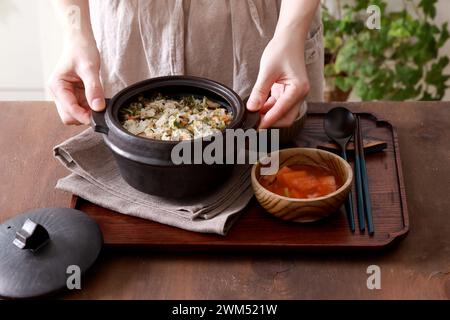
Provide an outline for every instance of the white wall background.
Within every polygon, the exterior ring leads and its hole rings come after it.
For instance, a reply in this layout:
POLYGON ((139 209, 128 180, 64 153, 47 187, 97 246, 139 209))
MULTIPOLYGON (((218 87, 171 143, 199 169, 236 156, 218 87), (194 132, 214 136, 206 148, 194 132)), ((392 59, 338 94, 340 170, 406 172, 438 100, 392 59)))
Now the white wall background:
POLYGON ((50 0, 0 0, 0 100, 42 100, 48 98, 46 94, 46 82, 59 56, 62 43, 61 32, 55 15, 50 0))
MULTIPOLYGON (((46 91, 46 83, 58 59, 62 44, 62 34, 51 4, 51 0, 0 0, 0 100, 41 100, 50 98, 46 91)), ((439 0, 437 22, 450 21, 450 0, 439 0)), ((392 7, 401 6, 403 0, 394 0, 389 2, 392 7)), ((450 56, 450 42, 442 52, 450 56)), ((448 90, 445 99, 450 101, 450 90, 448 90)), ((323 0, 332 4, 335 0, 323 0)), ((450 66, 447 71, 450 72, 450 66)))

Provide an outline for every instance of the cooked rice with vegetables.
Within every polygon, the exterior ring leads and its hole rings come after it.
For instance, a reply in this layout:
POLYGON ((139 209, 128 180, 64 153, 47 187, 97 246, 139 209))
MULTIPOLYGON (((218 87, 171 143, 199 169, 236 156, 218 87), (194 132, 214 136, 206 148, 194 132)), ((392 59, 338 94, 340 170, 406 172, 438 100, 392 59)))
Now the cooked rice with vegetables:
POLYGON ((149 99, 142 96, 138 97, 137 101, 131 103, 126 107, 120 108, 120 117, 122 126, 132 134, 153 139, 176 141, 194 139, 208 136, 223 131, 233 118, 232 112, 230 112, 219 104, 210 100, 206 97, 199 99, 192 96, 186 96, 177 100, 159 95, 154 98, 149 99))

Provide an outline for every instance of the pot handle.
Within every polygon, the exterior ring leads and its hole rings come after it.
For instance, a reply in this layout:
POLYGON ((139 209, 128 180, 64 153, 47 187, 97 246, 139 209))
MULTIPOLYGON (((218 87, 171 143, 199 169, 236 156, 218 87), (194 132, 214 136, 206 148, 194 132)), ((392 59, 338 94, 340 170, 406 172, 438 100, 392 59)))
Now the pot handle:
POLYGON ((91 125, 94 130, 94 131, 106 134, 108 134, 109 130, 109 129, 106 123, 105 116, 106 108, 107 110, 110 100, 111 99, 105 99, 106 107, 103 111, 99 112, 93 111, 92 109, 91 114, 91 125))
POLYGON ((258 111, 252 112, 247 109, 246 106, 249 96, 243 100, 243 101, 245 109, 244 121, 242 127, 245 130, 251 129, 255 129, 259 126, 260 120, 260 115, 258 111))

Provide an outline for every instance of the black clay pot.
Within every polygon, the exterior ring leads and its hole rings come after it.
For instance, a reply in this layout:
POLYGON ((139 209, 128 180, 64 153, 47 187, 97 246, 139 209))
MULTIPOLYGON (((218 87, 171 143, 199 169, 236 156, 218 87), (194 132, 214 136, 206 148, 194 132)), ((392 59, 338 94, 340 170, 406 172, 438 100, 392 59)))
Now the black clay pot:
MULTIPOLYGON (((227 128, 232 129, 242 128, 246 129, 255 127, 259 119, 258 113, 250 113, 246 111, 245 104, 234 91, 221 84, 207 79, 188 76, 167 76, 142 81, 123 89, 107 102, 107 106, 105 112, 92 112, 92 125, 95 131, 103 133, 104 141, 111 150, 118 165, 121 175, 127 183, 136 189, 145 193, 167 197, 183 197, 195 195, 210 191, 225 181, 229 175, 233 165, 219 164, 174 164, 171 158, 172 150, 179 142, 150 139, 133 135, 122 127, 119 120, 119 109, 132 101, 139 95, 150 96, 156 92, 171 97, 181 97, 186 95, 205 96, 219 103, 233 113, 233 119, 227 128)), ((211 142, 201 141, 202 149, 211 142)), ((195 139, 188 143, 195 143, 195 139)))

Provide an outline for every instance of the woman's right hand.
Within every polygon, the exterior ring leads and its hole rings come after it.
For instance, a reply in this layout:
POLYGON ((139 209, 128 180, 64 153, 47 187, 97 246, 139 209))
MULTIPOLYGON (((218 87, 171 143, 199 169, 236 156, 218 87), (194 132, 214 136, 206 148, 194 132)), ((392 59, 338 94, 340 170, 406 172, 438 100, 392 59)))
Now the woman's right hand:
POLYGON ((94 40, 86 41, 85 40, 79 41, 73 40, 66 43, 61 57, 58 64, 49 81, 49 88, 52 92, 59 115, 64 124, 90 124, 90 110, 101 111, 105 108, 105 102, 103 89, 99 78, 100 64, 100 56, 94 40))

